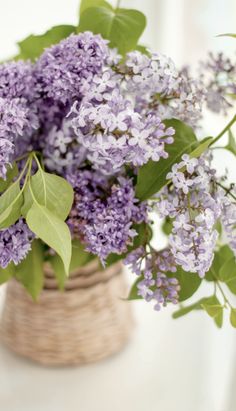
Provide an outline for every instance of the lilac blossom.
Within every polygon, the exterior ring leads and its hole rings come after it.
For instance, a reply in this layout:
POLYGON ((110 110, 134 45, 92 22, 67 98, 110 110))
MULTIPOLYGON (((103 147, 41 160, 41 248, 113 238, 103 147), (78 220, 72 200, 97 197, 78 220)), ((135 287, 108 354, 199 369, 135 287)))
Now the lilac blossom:
POLYGON ((181 266, 186 271, 198 273, 200 277, 203 277, 210 267, 212 263, 214 255, 214 250, 218 234, 214 227, 215 223, 221 215, 221 205, 217 198, 214 191, 215 171, 211 169, 204 157, 197 159, 190 159, 187 155, 183 155, 181 163, 173 165, 171 172, 167 174, 167 179, 171 179, 173 186, 171 189, 165 188, 159 196, 161 201, 156 206, 159 213, 162 217, 167 216, 173 218, 173 228, 169 240, 170 249, 175 259, 176 264, 181 266), (183 167, 186 167, 184 172, 183 167))
POLYGON ((227 57, 221 52, 215 54, 211 52, 208 56, 207 60, 201 63, 200 70, 200 76, 202 83, 205 87, 207 91, 206 96, 207 107, 212 111, 216 113, 220 113, 227 114, 227 112, 233 105, 231 100, 231 96, 235 96, 236 92, 236 62, 227 57))
POLYGON ((17 144, 17 139, 23 137, 24 131, 31 127, 28 117, 28 110, 26 106, 22 104, 22 100, 14 98, 16 99, 9 100, 5 98, 0 98, 0 178, 5 178, 6 176, 7 166, 12 162, 16 149, 15 144, 17 144))
POLYGON ((0 230, 0 266, 5 269, 12 261, 16 265, 20 263, 26 256, 31 249, 31 241, 33 240, 34 236, 22 219, 15 224, 6 229, 0 230))
POLYGON ((137 109, 141 112, 155 112, 161 119, 176 118, 181 120, 193 126, 197 125, 201 117, 202 106, 205 96, 205 90, 201 83, 195 79, 191 78, 187 69, 185 68, 180 71, 177 70, 172 60, 161 54, 151 54, 150 57, 143 55, 137 51, 128 54, 126 63, 127 69, 127 90, 136 96, 137 109))
POLYGON ((135 111, 130 100, 126 99, 120 94, 118 90, 114 90, 109 100, 100 104, 84 103, 77 109, 75 105, 72 111, 72 126, 77 137, 77 142, 87 149, 87 157, 95 168, 103 169, 109 168, 111 173, 117 172, 125 164, 130 164, 134 166, 140 166, 146 163, 151 159, 157 161, 162 157, 167 158, 168 154, 165 150, 165 144, 171 144, 173 140, 174 129, 170 127, 166 128, 158 116, 154 115, 142 116, 135 111))
POLYGON ((76 178, 73 174, 68 176, 68 181, 73 185, 75 192, 75 202, 70 215, 68 223, 75 236, 77 233, 86 244, 88 251, 99 256, 103 264, 109 254, 114 253, 121 254, 127 251, 127 246, 132 244, 134 238, 137 234, 133 226, 134 223, 140 223, 147 219, 147 208, 144 202, 140 206, 135 198, 132 181, 120 176, 117 181, 110 186, 109 181, 102 176, 97 172, 81 171, 77 171, 76 178))
POLYGON ((59 130, 56 125, 49 131, 47 138, 47 142, 44 146, 43 150, 44 160, 45 164, 49 170, 55 171, 61 174, 69 171, 79 167, 83 164, 86 158, 86 150, 83 146, 78 144, 73 129, 72 129, 69 121, 64 120, 59 130))
POLYGON ((36 82, 35 77, 33 74, 33 64, 29 62, 21 61, 13 61, 1 64, 0 65, 0 98, 6 98, 9 100, 17 98, 22 98, 26 99, 31 102, 35 99, 35 88, 36 82))
MULTIPOLYGON (((227 197, 221 193, 222 194, 220 200, 223 205, 222 210, 222 215, 221 219, 223 227, 225 230, 229 243, 230 246, 236 257, 236 200, 232 200, 227 197)), ((234 188, 234 192, 236 195, 236 191, 234 188)))
POLYGON ((54 101, 58 101, 64 104, 70 102, 75 98, 81 98, 81 90, 82 80, 85 79, 88 81, 92 79, 94 75, 100 73, 105 63, 109 56, 109 50, 107 45, 108 41, 103 39, 100 35, 94 35, 88 31, 77 35, 72 35, 46 50, 38 60, 35 66, 35 74, 37 79, 38 91, 43 98, 51 99, 54 101))
POLYGON ((137 283, 137 294, 148 302, 153 301, 155 302, 154 309, 158 311, 161 309, 161 306, 165 307, 168 303, 177 304, 178 302, 178 293, 180 289, 178 280, 171 275, 176 271, 176 263, 169 249, 165 249, 158 252, 154 250, 150 252, 146 252, 145 248, 142 246, 129 253, 124 261, 140 279, 137 283))

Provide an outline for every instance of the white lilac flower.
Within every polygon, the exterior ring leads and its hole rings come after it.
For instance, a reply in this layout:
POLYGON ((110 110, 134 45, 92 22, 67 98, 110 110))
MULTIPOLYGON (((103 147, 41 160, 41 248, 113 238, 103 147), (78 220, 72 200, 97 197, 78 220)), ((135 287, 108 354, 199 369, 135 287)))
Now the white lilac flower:
POLYGON ((187 69, 185 68, 180 71, 177 70, 172 60, 164 55, 155 53, 150 55, 150 57, 141 55, 137 51, 129 53, 126 62, 127 71, 126 80, 126 89, 132 94, 136 100, 136 105, 139 112, 154 112, 159 115, 161 119, 176 118, 181 120, 193 126, 197 125, 201 117, 202 105, 205 98, 205 89, 199 81, 191 78, 187 69))
POLYGON ((236 93, 236 62, 227 57, 221 52, 214 54, 210 52, 207 60, 201 63, 200 72, 200 76, 202 83, 206 89, 206 99, 207 107, 212 111, 216 113, 220 113, 227 114, 227 112, 233 105, 233 100, 231 100, 231 96, 234 97, 236 93))
MULTIPOLYGON (((231 248, 235 255, 236 257, 236 200, 232 200, 225 196, 223 198, 221 195, 221 201, 223 205, 222 216, 222 223, 226 233, 231 248)), ((232 192, 235 193, 235 190, 232 192)))
POLYGON ((49 170, 58 171, 56 172, 62 173, 66 170, 67 172, 72 169, 82 165, 85 160, 86 156, 86 149, 82 146, 77 143, 76 137, 72 129, 68 120, 64 120, 60 129, 58 129, 55 125, 48 134, 47 141, 43 141, 43 145, 44 161, 49 170))
POLYGON ((160 195, 160 201, 156 206, 160 215, 167 215, 173 219, 173 228, 169 238, 170 249, 175 259, 176 263, 181 266, 186 271, 197 272, 202 278, 210 267, 212 263, 218 234, 214 227, 215 223, 221 215, 221 206, 220 202, 215 194, 214 186, 215 178, 214 180, 215 171, 211 169, 207 163, 206 159, 202 157, 193 161, 185 154, 179 164, 175 164, 172 168, 172 172, 167 175, 167 179, 172 179, 172 189, 165 188, 160 195), (186 167, 185 171, 178 171, 184 167, 186 167))
POLYGON ((144 247, 139 247, 127 255, 124 261, 125 264, 128 265, 133 272, 140 277, 140 281, 137 282, 137 294, 139 295, 148 302, 155 302, 154 309, 158 311, 169 303, 176 304, 178 303, 178 295, 180 288, 178 280, 176 278, 167 276, 176 271, 176 263, 169 249, 165 249, 158 252, 153 250, 152 252, 147 253, 144 247))
POLYGON ((140 166, 146 163, 151 159, 157 161, 162 157, 166 158, 168 156, 165 150, 165 144, 172 144, 174 131, 172 127, 166 128, 159 118, 154 115, 142 116, 136 112, 130 100, 126 99, 116 90, 113 94, 113 98, 100 104, 84 103, 77 109, 77 105, 74 105, 71 112, 72 118, 71 122, 74 132, 77 136, 77 142, 88 150, 88 158, 96 169, 99 167, 106 164, 110 172, 117 172, 125 164, 130 164, 134 166, 140 166))

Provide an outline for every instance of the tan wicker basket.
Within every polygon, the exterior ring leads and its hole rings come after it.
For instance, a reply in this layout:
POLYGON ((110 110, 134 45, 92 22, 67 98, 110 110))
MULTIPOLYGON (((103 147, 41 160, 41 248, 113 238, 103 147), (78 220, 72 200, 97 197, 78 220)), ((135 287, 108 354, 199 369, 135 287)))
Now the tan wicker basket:
POLYGON ((121 263, 117 263, 105 270, 99 269, 98 262, 94 260, 89 264, 73 273, 67 281, 64 292, 58 291, 53 273, 49 267, 45 266, 45 285, 38 302, 34 303, 23 287, 15 280, 11 280, 7 287, 6 297, 1 324, 1 335, 4 342, 14 351, 22 355, 45 365, 58 365, 81 364, 97 361, 119 351, 128 340, 133 325, 130 304, 122 300, 127 294, 127 288, 121 263))

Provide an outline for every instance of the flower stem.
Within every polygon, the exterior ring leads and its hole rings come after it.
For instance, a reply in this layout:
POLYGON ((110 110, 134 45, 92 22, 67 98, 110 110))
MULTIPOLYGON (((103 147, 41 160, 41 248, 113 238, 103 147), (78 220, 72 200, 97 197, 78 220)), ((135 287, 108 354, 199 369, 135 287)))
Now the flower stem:
POLYGON ((234 116, 231 120, 219 134, 220 135, 216 136, 214 140, 210 143, 209 147, 217 142, 231 127, 236 121, 236 115, 234 115, 234 116))
POLYGON ((221 286, 220 282, 218 281, 216 281, 216 285, 218 288, 224 300, 225 306, 227 306, 228 305, 231 309, 232 307, 232 306, 225 294, 222 287, 221 286))
POLYGON ((226 194, 226 195, 230 195, 235 201, 236 199, 236 197, 231 193, 231 189, 233 188, 228 188, 222 185, 221 183, 217 182, 215 183, 220 187, 225 190, 226 194))

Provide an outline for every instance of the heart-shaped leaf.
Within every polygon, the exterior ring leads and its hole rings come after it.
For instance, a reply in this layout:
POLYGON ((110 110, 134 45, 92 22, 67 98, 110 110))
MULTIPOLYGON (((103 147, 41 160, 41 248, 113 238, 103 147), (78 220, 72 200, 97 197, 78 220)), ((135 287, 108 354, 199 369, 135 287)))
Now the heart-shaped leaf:
POLYGON ((69 36, 70 34, 75 33, 75 26, 69 25, 61 25, 50 28, 51 29, 41 35, 31 35, 26 38, 18 43, 20 50, 20 54, 16 57, 19 59, 29 59, 34 60, 40 56, 43 52, 45 48, 49 47, 52 45, 56 44, 63 39, 69 36))
POLYGON ((114 9, 102 6, 104 7, 96 7, 86 8, 81 15, 78 30, 80 33, 88 30, 93 32, 95 34, 101 34, 103 38, 108 39, 111 47, 116 47, 122 55, 135 48, 142 33, 143 33, 146 23, 146 18, 140 11, 128 9, 114 9))
POLYGON ((104 7, 110 9, 112 9, 112 7, 107 1, 103 0, 82 0, 80 4, 79 14, 81 15, 86 9, 93 7, 104 7))

